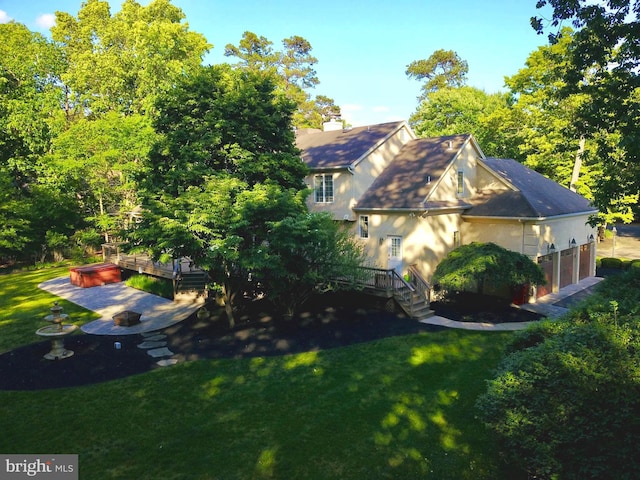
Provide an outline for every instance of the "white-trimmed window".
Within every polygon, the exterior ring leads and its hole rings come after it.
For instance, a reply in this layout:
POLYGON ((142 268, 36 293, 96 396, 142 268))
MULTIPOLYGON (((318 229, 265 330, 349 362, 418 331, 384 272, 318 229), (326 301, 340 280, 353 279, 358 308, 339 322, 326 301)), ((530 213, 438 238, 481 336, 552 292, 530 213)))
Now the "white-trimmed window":
POLYGON ((334 195, 333 174, 319 174, 314 176, 315 203, 332 203, 334 200, 334 195))
POLYGON ((360 215, 359 218, 359 237, 365 239, 369 238, 369 219, 368 215, 360 215))
POLYGON ((457 172, 457 190, 456 190, 458 195, 463 195, 464 193, 464 172, 460 170, 460 171, 457 172))

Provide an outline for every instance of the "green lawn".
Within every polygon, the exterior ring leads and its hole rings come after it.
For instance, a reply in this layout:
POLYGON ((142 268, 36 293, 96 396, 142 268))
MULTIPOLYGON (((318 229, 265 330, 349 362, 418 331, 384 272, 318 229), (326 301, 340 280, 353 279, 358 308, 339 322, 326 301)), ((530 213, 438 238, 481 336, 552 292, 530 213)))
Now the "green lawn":
POLYGON ((34 332, 39 328, 48 324, 43 318, 49 314, 54 301, 58 301, 69 316, 67 323, 72 323, 80 325, 99 318, 98 315, 72 303, 41 290, 37 286, 44 281, 69 274, 69 266, 62 266, 0 275, 0 354, 22 345, 33 343, 41 340, 34 332))
MULTIPOLYGON (((33 392, 0 392, 0 453, 78 453, 80 460, 80 478, 93 479, 333 479, 517 479, 516 473, 501 470, 493 439, 477 421, 474 403, 500 356, 509 333, 484 333, 449 330, 387 339, 344 348, 288 356, 235 360, 204 360, 189 362, 116 381, 86 387, 33 392)), ((33 330, 40 312, 51 299, 36 302, 30 315, 22 307, 23 327, 33 330)), ((6 329, 18 331, 19 327, 5 321, 0 326, 2 338, 6 329)), ((23 274, 32 279, 10 282, 30 286, 36 273, 23 274)), ((36 292, 24 293, 25 300, 36 292)))

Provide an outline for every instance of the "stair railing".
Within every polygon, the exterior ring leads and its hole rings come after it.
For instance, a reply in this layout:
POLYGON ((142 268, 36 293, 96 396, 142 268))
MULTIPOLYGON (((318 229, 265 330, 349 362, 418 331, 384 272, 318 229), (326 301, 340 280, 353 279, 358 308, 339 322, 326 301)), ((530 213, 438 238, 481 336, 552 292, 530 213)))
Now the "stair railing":
POLYGON ((420 272, 415 264, 409 266, 408 270, 409 282, 421 296, 423 296, 428 305, 430 304, 431 288, 428 282, 424 278, 420 272))

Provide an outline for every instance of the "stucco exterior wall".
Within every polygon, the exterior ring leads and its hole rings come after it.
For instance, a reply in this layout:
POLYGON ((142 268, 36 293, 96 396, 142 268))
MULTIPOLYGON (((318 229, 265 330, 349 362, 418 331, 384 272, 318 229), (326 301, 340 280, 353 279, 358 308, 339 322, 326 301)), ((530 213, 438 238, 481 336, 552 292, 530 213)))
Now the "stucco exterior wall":
POLYGON ((509 221, 491 221, 483 219, 467 219, 462 226, 462 243, 469 243, 473 241, 486 242, 493 242, 505 248, 522 253, 534 259, 539 256, 548 254, 552 244, 556 250, 560 251, 572 247, 586 244, 591 241, 591 235, 596 236, 596 229, 586 224, 589 215, 581 215, 577 216, 557 218, 553 219, 527 222, 509 221), (572 245, 571 241, 575 239, 575 245, 572 245))
MULTIPOLYGON (((461 220, 460 215, 456 213, 428 216, 423 216, 407 214, 383 214, 369 213, 369 239, 360 239, 370 262, 370 266, 381 268, 389 268, 389 236, 398 236, 402 238, 402 273, 405 273, 409 265, 415 264, 426 279, 430 280, 437 265, 456 245, 457 236, 454 232, 459 232, 461 227, 461 220)), ((359 236, 357 221, 354 227, 354 235, 359 236)))

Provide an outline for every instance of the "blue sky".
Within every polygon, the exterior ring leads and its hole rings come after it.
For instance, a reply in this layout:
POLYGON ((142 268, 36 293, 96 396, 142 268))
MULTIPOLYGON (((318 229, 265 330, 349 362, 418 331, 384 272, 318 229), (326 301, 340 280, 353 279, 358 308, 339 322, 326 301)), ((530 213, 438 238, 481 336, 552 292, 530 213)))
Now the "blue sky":
MULTIPOLYGON (((536 35, 529 22, 531 16, 542 14, 535 7, 536 0, 367 0, 323 0, 311 2, 291 0, 172 0, 173 4, 181 8, 191 29, 203 34, 214 47, 204 60, 205 65, 233 60, 224 57, 224 46, 229 43, 237 44, 246 30, 268 38, 280 49, 282 39, 295 35, 305 37, 313 47, 312 53, 319 61, 316 68, 320 83, 313 92, 331 97, 342 107, 343 115, 353 126, 365 125, 408 118, 416 109, 421 83, 406 78, 405 68, 411 61, 429 57, 437 49, 453 50, 469 64, 468 84, 491 93, 504 90, 504 77, 512 75, 524 66, 528 55, 546 42, 546 36, 536 35)), ((77 16, 82 0, 0 0, 0 23, 11 19, 24 24, 32 30, 47 34, 54 11, 64 11, 77 16)), ((120 9, 121 0, 110 0, 112 14, 120 9)), ((138 0, 144 6, 149 0, 138 0)))

